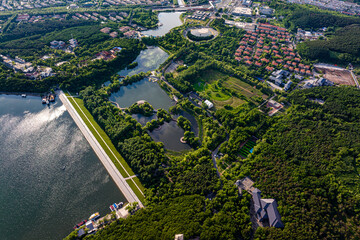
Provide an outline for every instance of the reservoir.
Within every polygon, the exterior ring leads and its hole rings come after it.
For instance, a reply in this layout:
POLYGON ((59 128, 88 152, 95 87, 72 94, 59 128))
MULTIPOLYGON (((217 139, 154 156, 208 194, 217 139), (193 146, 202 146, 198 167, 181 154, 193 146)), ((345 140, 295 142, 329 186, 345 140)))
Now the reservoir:
POLYGON ((108 206, 115 202, 126 201, 117 187, 60 101, 56 102, 50 106, 42 105, 39 97, 27 97, 0 95, 0 187, 1 191, 0 198, 0 231, 2 240, 15 240, 61 239, 68 235, 75 224, 87 218, 94 212, 99 212, 102 216, 110 212, 108 206))

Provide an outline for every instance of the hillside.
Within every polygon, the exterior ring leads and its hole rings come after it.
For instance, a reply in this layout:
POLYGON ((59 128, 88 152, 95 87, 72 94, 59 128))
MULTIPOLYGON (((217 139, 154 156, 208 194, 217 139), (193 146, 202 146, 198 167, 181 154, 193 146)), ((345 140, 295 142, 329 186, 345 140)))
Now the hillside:
POLYGON ((260 144, 256 146, 253 154, 242 164, 232 170, 233 174, 249 175, 257 183, 257 187, 262 190, 264 197, 276 198, 279 205, 279 210, 285 225, 284 230, 269 228, 258 229, 256 235, 261 239, 359 239, 360 227, 360 181, 359 177, 360 163, 360 93, 356 88, 336 87, 324 87, 295 92, 289 96, 294 105, 282 116, 278 120, 263 137, 260 144), (314 99, 321 99, 326 102, 322 105, 317 103, 314 99))
POLYGON ((347 26, 336 31, 333 36, 328 39, 330 40, 323 40, 309 41, 302 43, 298 45, 299 54, 304 57, 314 60, 318 59, 326 61, 331 57, 335 60, 342 61, 345 63, 352 62, 359 62, 360 48, 360 38, 358 37, 360 34, 360 25, 356 24, 347 26))

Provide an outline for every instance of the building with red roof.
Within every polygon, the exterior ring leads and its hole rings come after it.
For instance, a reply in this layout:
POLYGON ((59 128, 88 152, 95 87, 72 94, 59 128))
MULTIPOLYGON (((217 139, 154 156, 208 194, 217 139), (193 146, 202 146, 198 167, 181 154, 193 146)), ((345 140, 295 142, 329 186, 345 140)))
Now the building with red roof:
POLYGON ((273 67, 267 66, 265 69, 268 71, 273 71, 275 69, 273 67))

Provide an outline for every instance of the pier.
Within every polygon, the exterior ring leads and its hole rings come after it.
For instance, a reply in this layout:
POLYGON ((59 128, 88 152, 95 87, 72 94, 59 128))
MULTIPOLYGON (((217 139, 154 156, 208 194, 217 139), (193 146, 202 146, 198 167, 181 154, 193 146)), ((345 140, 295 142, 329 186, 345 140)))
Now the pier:
MULTIPOLYGON (((103 165, 129 203, 138 202, 139 206, 144 207, 140 200, 136 195, 114 164, 103 148, 99 143, 93 134, 79 114, 74 107, 70 102, 65 94, 61 90, 58 95, 60 99, 73 119, 85 137, 103 165)), ((143 192, 139 189, 141 193, 143 192)))

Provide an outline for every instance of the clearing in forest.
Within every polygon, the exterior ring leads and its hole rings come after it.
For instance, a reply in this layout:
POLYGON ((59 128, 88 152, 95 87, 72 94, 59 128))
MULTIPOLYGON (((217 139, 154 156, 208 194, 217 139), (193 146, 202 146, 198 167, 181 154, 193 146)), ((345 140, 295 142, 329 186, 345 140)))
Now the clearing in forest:
POLYGON ((198 78, 195 82, 193 86, 195 90, 201 93, 212 100, 216 108, 222 108, 226 105, 229 105, 233 107, 236 107, 246 102, 252 102, 258 104, 268 97, 268 96, 264 94, 254 86, 244 82, 238 78, 232 77, 215 70, 208 70, 199 74, 198 78))

